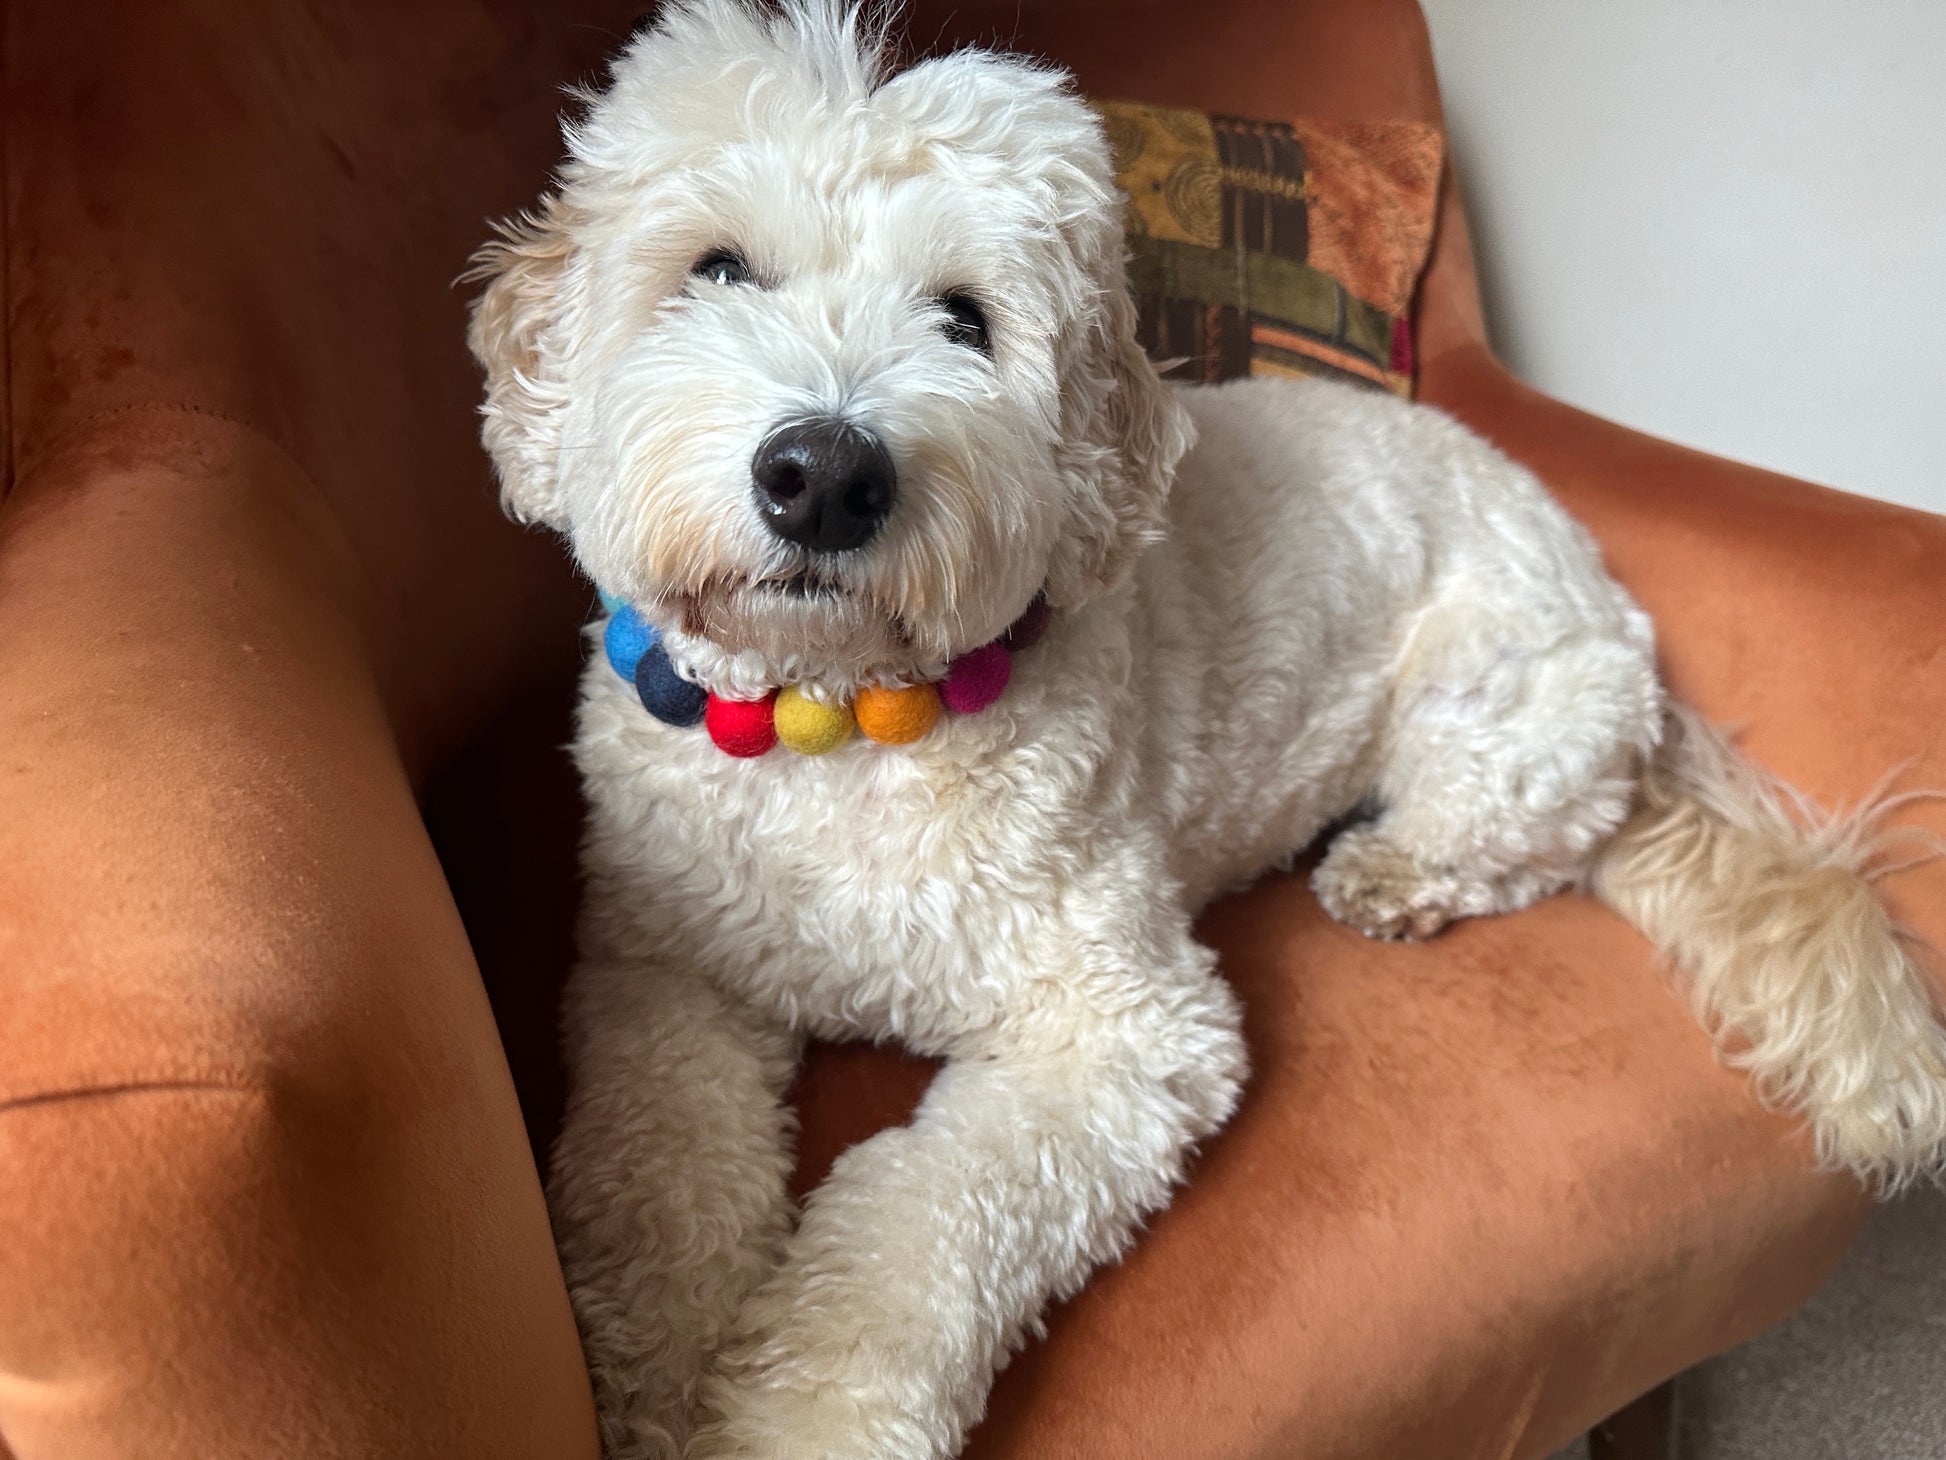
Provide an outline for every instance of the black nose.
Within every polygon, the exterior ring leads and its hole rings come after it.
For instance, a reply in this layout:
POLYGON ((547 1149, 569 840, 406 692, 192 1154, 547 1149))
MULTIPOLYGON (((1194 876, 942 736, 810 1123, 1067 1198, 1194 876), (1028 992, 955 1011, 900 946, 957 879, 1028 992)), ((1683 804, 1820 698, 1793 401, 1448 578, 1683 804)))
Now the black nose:
POLYGON ((896 473, 891 457, 877 437, 843 420, 816 419, 787 425, 772 433, 758 449, 751 465, 758 504, 768 527, 781 538, 818 552, 835 552, 858 547, 872 537, 890 512, 895 495, 896 473))

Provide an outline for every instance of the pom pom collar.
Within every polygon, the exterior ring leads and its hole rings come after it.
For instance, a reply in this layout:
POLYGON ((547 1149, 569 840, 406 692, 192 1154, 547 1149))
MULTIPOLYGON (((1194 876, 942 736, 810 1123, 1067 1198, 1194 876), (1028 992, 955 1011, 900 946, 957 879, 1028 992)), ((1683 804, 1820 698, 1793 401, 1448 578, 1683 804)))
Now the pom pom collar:
POLYGON ((603 633, 604 653, 615 672, 633 685, 644 708, 661 722, 684 729, 702 722, 714 744, 734 758, 758 758, 780 743, 799 755, 822 755, 839 747, 855 727, 875 743, 901 746, 921 739, 945 712, 967 716, 986 709, 1002 696, 1010 680, 1013 655, 1034 645, 1046 630, 1052 611, 1039 595, 1001 637, 953 660, 941 681, 893 688, 861 687, 850 704, 823 704, 791 685, 757 700, 729 700, 684 679, 674 666, 657 630, 628 603, 603 591, 600 599, 611 615, 603 633))

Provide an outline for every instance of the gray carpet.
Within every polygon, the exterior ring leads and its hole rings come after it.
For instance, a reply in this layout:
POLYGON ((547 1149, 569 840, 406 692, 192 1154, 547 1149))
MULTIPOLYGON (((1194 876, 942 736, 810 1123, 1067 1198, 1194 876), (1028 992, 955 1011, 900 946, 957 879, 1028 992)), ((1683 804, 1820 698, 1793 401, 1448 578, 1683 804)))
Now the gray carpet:
MULTIPOLYGON (((1793 1318, 1750 1343, 1683 1376, 1678 1385, 1679 1440, 1674 1460, 1946 1460, 1946 1196, 1930 1191, 1887 1205, 1874 1214, 1830 1283, 1793 1318)), ((1554 1460, 1586 1460, 1585 1443, 1563 1452, 1554 1460)))
POLYGON ((1887 1205, 1875 1213, 1832 1281, 1795 1317, 1752 1342, 1684 1376, 1679 1385, 1680 1460, 1946 1460, 1946 1197, 1932 1191, 1887 1205))

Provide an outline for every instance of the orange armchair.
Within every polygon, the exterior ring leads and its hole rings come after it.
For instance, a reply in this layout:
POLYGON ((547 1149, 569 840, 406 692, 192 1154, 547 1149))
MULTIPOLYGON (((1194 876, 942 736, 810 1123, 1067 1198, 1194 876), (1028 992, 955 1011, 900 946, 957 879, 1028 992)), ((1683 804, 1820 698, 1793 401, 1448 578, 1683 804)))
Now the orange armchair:
MULTIPOLYGON (((499 520, 475 438, 460 298, 448 287, 489 218, 532 198, 554 151, 558 87, 620 41, 627 14, 488 0, 298 9, 219 0, 78 0, 4 15, 6 485, 0 527, 0 1453, 22 1460, 152 1457, 593 1457, 593 1417, 535 1171, 558 1101, 550 997, 566 958, 575 801, 557 746, 587 598, 554 547, 499 520), (556 895, 510 897, 549 870, 556 895)), ((1128 1262, 1098 1278, 1003 1376, 971 1454, 1042 1459, 1542 1456, 1633 1396, 1789 1311, 1829 1270, 1864 1209, 1858 1191, 1811 1168, 1806 1140, 1723 1071, 1633 934, 1571 896, 1410 949, 1374 947, 1324 920, 1300 882, 1277 877, 1214 910, 1205 925, 1247 1001, 1257 1075, 1244 1110, 1128 1262)), ((1535 467, 1602 539, 1615 569, 1659 617, 1674 682, 1718 718, 1746 724, 1753 753, 1823 800, 1857 797, 1887 765, 1916 756, 1915 783, 1946 781, 1946 522, 1705 458, 1571 412, 1511 380, 1488 349, 1451 179, 1418 314, 1422 393, 1535 467)), ((1148 0, 913 5, 916 38, 1011 40, 1071 64, 1091 92, 1250 114, 1439 119, 1425 28, 1410 0, 1227 0, 1196 14, 1148 0)), ((804 1081, 803 1179, 912 1102, 925 1070, 878 1052, 822 1051, 804 1081)), ((1931 866, 1887 883, 1914 930, 1946 943, 1946 871, 1931 866)))

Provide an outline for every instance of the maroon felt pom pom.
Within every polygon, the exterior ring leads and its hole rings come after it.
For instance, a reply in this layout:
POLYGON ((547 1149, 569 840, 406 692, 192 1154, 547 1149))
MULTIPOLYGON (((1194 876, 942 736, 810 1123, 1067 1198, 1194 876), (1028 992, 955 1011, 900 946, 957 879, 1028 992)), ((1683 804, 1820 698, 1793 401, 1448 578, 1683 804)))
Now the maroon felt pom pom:
POLYGON ((1051 620, 1052 611, 1044 596, 1037 595, 1028 607, 1003 635, 998 642, 1010 651, 1017 652, 1030 648, 1043 636, 1051 620))

